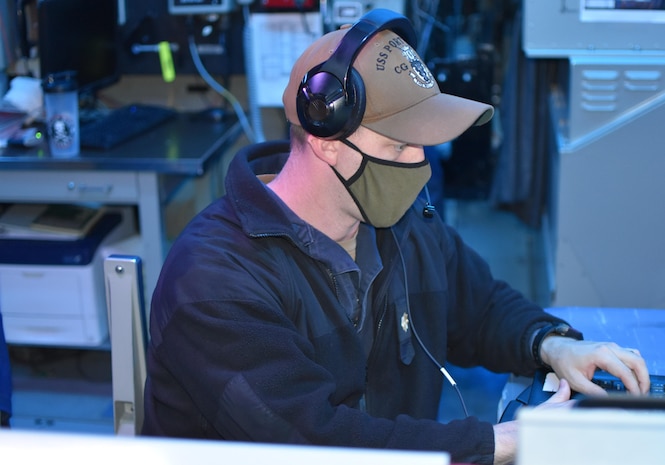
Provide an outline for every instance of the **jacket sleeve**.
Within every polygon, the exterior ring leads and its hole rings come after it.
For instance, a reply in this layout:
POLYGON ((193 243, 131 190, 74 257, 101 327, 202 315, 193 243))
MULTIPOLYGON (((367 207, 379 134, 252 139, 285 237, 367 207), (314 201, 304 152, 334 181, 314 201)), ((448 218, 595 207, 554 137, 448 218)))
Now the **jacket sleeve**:
POLYGON ((448 227, 448 244, 443 246, 451 252, 447 253, 445 270, 448 278, 449 304, 453 316, 448 318, 449 359, 460 366, 471 366, 480 365, 496 372, 510 372, 529 376, 537 367, 531 352, 532 337, 537 328, 549 322, 557 322, 561 320, 545 312, 541 307, 527 299, 518 291, 505 282, 494 277, 486 261, 477 253, 464 243, 457 233, 448 227))

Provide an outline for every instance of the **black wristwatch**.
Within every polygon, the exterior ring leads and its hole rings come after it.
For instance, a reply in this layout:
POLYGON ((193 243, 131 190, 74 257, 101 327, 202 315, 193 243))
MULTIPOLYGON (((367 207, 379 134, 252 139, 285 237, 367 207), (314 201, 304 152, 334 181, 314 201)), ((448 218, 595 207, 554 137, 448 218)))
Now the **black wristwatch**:
POLYGON ((566 323, 550 323, 538 330, 533 340, 532 347, 532 355, 537 364, 547 369, 551 370, 550 366, 543 362, 540 356, 540 349, 545 338, 550 335, 556 335, 571 338, 577 340, 583 340, 583 334, 566 323))

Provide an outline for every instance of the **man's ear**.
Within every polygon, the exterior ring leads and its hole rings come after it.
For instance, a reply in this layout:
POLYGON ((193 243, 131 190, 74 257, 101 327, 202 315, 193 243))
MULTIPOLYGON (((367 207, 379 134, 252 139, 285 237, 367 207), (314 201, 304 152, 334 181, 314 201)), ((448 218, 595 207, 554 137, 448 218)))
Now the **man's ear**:
POLYGON ((317 158, 331 166, 336 166, 340 145, 339 141, 322 139, 310 134, 307 137, 307 141, 310 146, 312 151, 316 156, 317 158))

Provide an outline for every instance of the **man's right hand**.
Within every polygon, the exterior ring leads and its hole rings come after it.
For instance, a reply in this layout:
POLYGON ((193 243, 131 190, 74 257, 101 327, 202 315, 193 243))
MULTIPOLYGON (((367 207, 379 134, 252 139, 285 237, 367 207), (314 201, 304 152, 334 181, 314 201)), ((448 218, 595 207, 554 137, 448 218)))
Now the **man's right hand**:
POLYGON ((569 408, 573 406, 576 401, 571 399, 572 391, 569 383, 564 379, 560 379, 557 391, 546 401, 537 406, 533 407, 538 409, 563 408, 569 408))

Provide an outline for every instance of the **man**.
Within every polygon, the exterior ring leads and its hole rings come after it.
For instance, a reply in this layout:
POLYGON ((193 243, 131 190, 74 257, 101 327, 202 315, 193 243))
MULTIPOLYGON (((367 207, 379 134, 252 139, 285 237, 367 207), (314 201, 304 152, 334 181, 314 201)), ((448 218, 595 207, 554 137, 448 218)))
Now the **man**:
POLYGON ((247 147, 232 160, 226 181, 227 195, 212 204, 190 223, 169 253, 153 297, 144 434, 263 442, 449 451, 453 462, 506 463, 514 461, 516 432, 514 421, 493 425, 471 417, 445 424, 435 421, 444 377, 438 369, 448 361, 461 366, 481 365, 493 371, 527 374, 547 364, 564 380, 548 406, 567 405, 571 387, 586 393, 602 391, 589 380, 597 366, 620 376, 632 393, 646 392, 650 384, 645 364, 640 355, 612 344, 576 341, 575 333, 501 281, 494 280, 486 263, 417 196, 430 176, 422 147, 450 141, 472 125, 489 121, 492 107, 440 93, 432 76, 413 49, 414 32, 404 17, 376 9, 350 28, 327 34, 308 48, 295 64, 282 101, 291 126, 290 150, 273 143, 247 147))

